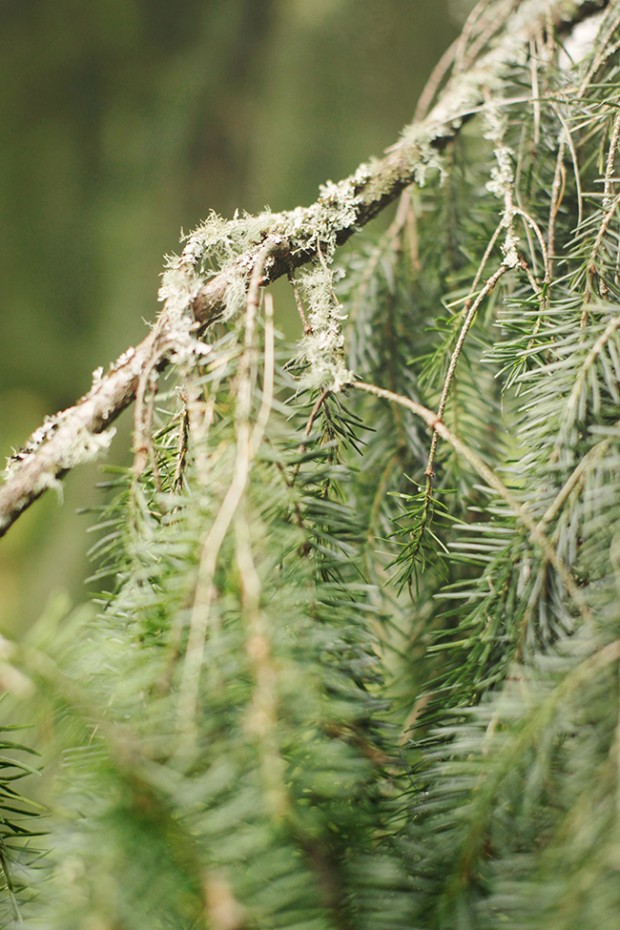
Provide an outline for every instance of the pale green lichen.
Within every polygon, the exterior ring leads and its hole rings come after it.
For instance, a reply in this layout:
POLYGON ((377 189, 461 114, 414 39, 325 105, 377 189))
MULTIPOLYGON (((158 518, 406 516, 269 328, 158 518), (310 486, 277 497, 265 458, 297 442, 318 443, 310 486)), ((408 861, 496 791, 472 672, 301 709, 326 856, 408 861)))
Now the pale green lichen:
POLYGON ((188 236, 180 260, 183 265, 190 264, 198 268, 203 275, 210 276, 219 272, 231 264, 241 255, 264 238, 270 227, 273 215, 268 209, 256 215, 236 212, 232 219, 226 220, 214 212, 195 230, 188 236))
MULTIPOLYGON (((373 166, 362 164, 351 177, 337 183, 330 181, 321 186, 317 201, 307 208, 299 208, 279 214, 265 211, 256 216, 237 214, 228 222, 214 213, 185 239, 185 245, 180 255, 168 257, 158 299, 163 300, 168 340, 173 346, 173 362, 187 362, 196 349, 192 303, 207 280, 216 274, 224 274, 226 278, 225 305, 220 319, 228 320, 242 310, 246 300, 248 281, 256 256, 256 249, 264 242, 275 249, 281 243, 293 257, 301 253, 319 254, 320 258, 309 271, 301 274, 298 280, 302 298, 308 307, 308 331, 302 340, 301 352, 307 367, 304 383, 308 386, 336 391, 351 380, 351 374, 346 367, 341 323, 344 316, 334 292, 334 272, 329 266, 340 235, 356 227, 362 204, 360 193, 373 175, 373 166)), ((264 269, 269 270, 269 256, 264 269)))
POLYGON ((73 407, 68 410, 46 419, 41 427, 33 433, 26 445, 7 460, 4 475, 5 480, 18 479, 24 464, 33 461, 40 449, 58 436, 62 435, 62 446, 56 456, 51 458, 49 464, 42 458, 39 471, 28 492, 37 496, 46 490, 53 489, 62 498, 62 485, 56 475, 93 460, 101 453, 107 451, 116 432, 114 427, 100 433, 94 433, 78 421, 74 424, 69 420, 73 407))
POLYGON ((227 279, 226 293, 221 320, 230 319, 244 308, 249 278, 253 265, 252 251, 268 239, 274 247, 282 240, 292 256, 306 252, 315 254, 320 250, 328 262, 336 248, 339 234, 355 227, 358 220, 361 203, 358 192, 373 174, 370 165, 361 165, 352 176, 337 183, 330 181, 321 186, 318 200, 310 206, 276 214, 266 210, 257 215, 236 214, 228 221, 213 213, 187 237, 181 255, 169 255, 158 297, 165 305, 166 318, 170 318, 171 328, 181 331, 192 326, 191 305, 201 288, 214 275, 224 273, 227 279))
POLYGON ((485 138, 492 142, 496 163, 491 171, 491 178, 486 185, 487 190, 503 202, 501 224, 507 231, 502 245, 503 263, 506 267, 515 268, 519 263, 519 238, 516 232, 514 222, 515 216, 514 193, 515 179, 513 166, 515 158, 514 151, 504 142, 507 129, 507 118, 498 107, 490 107, 485 114, 485 138))
POLYGON ((158 297, 165 305, 166 314, 174 328, 178 327, 179 332, 191 328, 194 322, 191 307, 193 301, 208 279, 224 271, 229 275, 225 302, 221 319, 230 319, 244 306, 247 284, 248 270, 239 261, 241 257, 263 240, 268 233, 273 217, 269 210, 256 215, 235 213, 232 219, 226 220, 214 212, 188 236, 184 237, 185 245, 180 255, 167 256, 167 263, 158 297))
POLYGON ((184 266, 181 259, 170 266, 163 276, 158 295, 160 301, 164 302, 170 314, 184 314, 197 294, 203 284, 203 278, 192 269, 184 266))
POLYGON ((434 171, 438 172, 442 181, 445 175, 443 160, 436 146, 437 140, 445 134, 445 127, 433 124, 429 126, 425 124, 408 127, 403 134, 403 143, 409 151, 409 169, 412 173, 413 181, 421 188, 425 186, 428 173, 434 171))
POLYGON ((78 424, 71 431, 70 436, 64 435, 64 446, 58 457, 58 463, 61 469, 68 470, 95 459, 102 453, 107 452, 116 432, 115 428, 111 427, 100 433, 94 433, 85 427, 78 424))
POLYGON ((362 205, 360 192, 373 175, 372 168, 369 164, 361 164, 354 174, 336 183, 330 180, 321 185, 318 198, 313 204, 306 208, 299 207, 273 217, 270 234, 283 236, 290 245, 291 254, 308 251, 315 252, 319 250, 329 259, 336 249, 338 237, 345 231, 354 229, 358 222, 362 205))
POLYGON ((342 331, 342 321, 347 317, 334 292, 334 282, 337 272, 318 260, 310 269, 299 275, 298 282, 301 298, 308 308, 307 316, 308 330, 301 343, 301 351, 306 367, 302 380, 303 387, 320 390, 338 391, 353 380, 353 375, 346 367, 344 348, 344 337, 342 331))
POLYGON ((357 193, 358 187, 354 176, 337 183, 330 180, 320 186, 320 195, 317 202, 321 207, 325 208, 317 218, 319 227, 324 226, 324 232, 348 229, 355 226, 357 220, 359 204, 357 193), (330 229, 325 229, 326 223, 330 229))
POLYGON ((206 346, 195 337, 196 324, 191 309, 191 305, 203 284, 203 280, 193 267, 193 263, 183 254, 170 260, 168 270, 164 273, 158 297, 165 305, 165 348, 174 364, 184 367, 189 363, 191 365, 196 357, 204 353, 206 346))
MULTIPOLYGON (((276 252, 280 247, 294 259, 299 254, 320 256, 312 269, 299 276, 299 289, 308 308, 308 331, 301 342, 301 354, 306 364, 305 386, 336 391, 351 380, 351 374, 346 367, 341 323, 344 316, 334 292, 334 272, 329 267, 340 237, 357 226, 363 206, 362 192, 377 171, 369 164, 362 164, 351 176, 337 183, 329 180, 321 186, 317 200, 310 206, 276 214, 266 210, 256 216, 237 214, 228 221, 213 213, 187 237, 181 255, 168 257, 158 298, 164 302, 165 326, 169 345, 167 350, 174 363, 189 363, 196 352, 195 325, 191 308, 202 287, 216 274, 222 274, 226 283, 222 320, 229 320, 242 310, 246 302, 248 282, 262 244, 276 252)), ((268 255, 264 270, 269 273, 271 259, 268 255)))

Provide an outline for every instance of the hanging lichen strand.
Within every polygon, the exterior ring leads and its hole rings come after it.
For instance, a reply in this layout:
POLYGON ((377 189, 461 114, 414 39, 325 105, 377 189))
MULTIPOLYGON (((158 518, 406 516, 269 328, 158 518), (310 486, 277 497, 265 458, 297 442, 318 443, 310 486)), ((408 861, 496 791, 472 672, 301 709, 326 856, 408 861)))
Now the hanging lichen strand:
MULTIPOLYGON (((277 308, 265 287, 281 255, 272 251, 275 215, 207 221, 170 262, 162 283, 166 325, 156 330, 135 387, 135 461, 113 477, 92 553, 101 593, 93 610, 50 613, 19 644, 2 643, 2 684, 30 707, 48 774, 46 838, 24 839, 26 809, 9 777, 4 783, 0 870, 5 884, 3 926, 64 930, 412 930, 498 930, 594 930, 614 926, 620 909, 619 736, 620 633, 616 608, 620 583, 620 193, 618 189, 620 126, 620 11, 616 3, 560 41, 544 14, 519 45, 533 3, 479 3, 453 51, 449 72, 435 74, 419 107, 422 122, 437 88, 461 87, 468 122, 424 160, 428 170, 403 195, 389 229, 337 262, 338 234, 298 221, 309 259, 286 268, 301 316, 299 343, 290 349, 277 334, 277 308), (510 59, 480 105, 480 69, 501 47, 510 59), (205 332, 209 287, 221 288, 216 322, 205 332)), ((340 197, 338 185, 326 185, 321 202, 340 197)), ((16 760, 8 776, 30 770, 16 760)))

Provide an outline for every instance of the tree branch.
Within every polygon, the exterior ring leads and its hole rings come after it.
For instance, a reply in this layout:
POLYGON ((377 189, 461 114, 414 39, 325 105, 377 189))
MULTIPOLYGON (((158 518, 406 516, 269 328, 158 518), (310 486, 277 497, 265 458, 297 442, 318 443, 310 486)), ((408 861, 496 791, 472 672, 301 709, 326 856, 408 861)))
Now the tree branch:
POLYGON ((438 435, 448 442, 453 448, 499 496, 510 508, 521 524, 528 530, 531 540, 539 546, 544 556, 553 566, 562 580, 568 593, 579 610, 585 622, 591 622, 591 613, 583 594, 568 567, 543 531, 542 524, 533 517, 475 450, 466 445, 457 435, 450 431, 435 412, 408 398, 386 389, 360 381, 354 381, 351 387, 404 407, 420 418, 434 434, 438 435))
MULTIPOLYGON (((329 182, 321 188, 319 197, 311 206, 282 213, 234 220, 222 225, 221 241, 227 240, 228 230, 243 233, 244 248, 226 259, 218 272, 206 277, 199 270, 213 243, 203 227, 191 236, 180 257, 172 263, 162 289, 163 308, 152 331, 139 345, 123 353, 106 374, 96 373, 91 390, 73 406, 47 419, 21 450, 9 459, 0 493, 0 536, 5 533, 25 509, 76 465, 94 458, 112 439, 111 423, 134 400, 143 371, 154 366, 159 370, 197 347, 196 339, 213 320, 232 314, 231 292, 241 296, 241 305, 255 266, 268 254, 261 283, 263 287, 322 254, 329 254, 372 219, 412 183, 424 184, 424 172, 439 166, 439 153, 459 132, 465 121, 483 107, 485 90, 496 96, 510 67, 527 53, 530 39, 549 22, 564 32, 589 15, 607 7, 609 0, 523 0, 507 19, 500 37, 468 72, 454 74, 447 82, 437 102, 424 119, 405 128, 400 140, 381 158, 361 165, 352 175, 337 184, 329 182)), ((497 16, 504 16, 515 4, 496 0, 497 16)))

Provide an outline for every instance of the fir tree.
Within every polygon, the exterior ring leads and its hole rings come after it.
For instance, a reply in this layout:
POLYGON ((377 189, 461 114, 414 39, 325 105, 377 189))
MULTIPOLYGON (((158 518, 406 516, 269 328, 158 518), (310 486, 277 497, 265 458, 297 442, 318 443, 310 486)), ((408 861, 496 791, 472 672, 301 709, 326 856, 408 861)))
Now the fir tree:
POLYGON ((51 419, 10 462, 0 498, 3 531, 64 472, 106 446, 113 418, 135 400, 134 467, 109 475, 107 509, 97 517, 93 555, 101 591, 95 605, 66 615, 53 609, 19 642, 2 641, 2 683, 36 726, 27 746, 4 739, 0 791, 3 926, 72 930, 244 930, 273 928, 415 930, 599 930, 620 920, 620 631, 618 624, 620 481, 620 194, 618 190, 620 9, 617 2, 482 0, 429 83, 412 124, 388 153, 338 184, 327 183, 313 206, 283 214, 208 218, 168 261, 161 288, 162 312, 145 342, 124 354, 75 406, 51 419), (287 274, 300 312, 300 340, 292 349, 281 339, 268 283, 287 274), (15 780, 33 772, 31 748, 42 754, 47 810, 42 817, 15 780), (376 237, 358 230, 398 196, 398 209, 388 231, 376 237), (356 248, 341 262, 337 247, 356 233, 356 248))

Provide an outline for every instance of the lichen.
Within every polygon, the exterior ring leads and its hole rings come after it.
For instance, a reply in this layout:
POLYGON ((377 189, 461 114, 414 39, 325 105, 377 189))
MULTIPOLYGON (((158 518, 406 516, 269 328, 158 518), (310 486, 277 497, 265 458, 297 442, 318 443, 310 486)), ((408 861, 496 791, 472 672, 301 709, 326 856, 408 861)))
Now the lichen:
POLYGON ((256 215, 236 212, 231 220, 227 220, 212 212, 209 216, 189 237, 184 253, 189 249, 194 255, 199 254, 199 269, 206 275, 217 273, 231 263, 239 256, 264 238, 269 228, 272 216, 268 209, 256 215))
POLYGON ((58 479, 58 475, 79 465, 93 460, 102 452, 107 451, 116 431, 110 428, 100 433, 94 433, 82 424, 71 422, 70 415, 75 408, 70 409, 47 419, 39 429, 33 433, 26 445, 8 459, 4 474, 5 481, 18 478, 24 464, 34 460, 39 450, 48 442, 61 435, 62 439, 62 447, 47 463, 44 457, 39 463, 40 469, 32 483, 31 492, 35 497, 47 490, 54 490, 62 498, 62 484, 58 479))
POLYGON ((55 434, 59 427, 61 417, 60 413, 55 415, 46 417, 41 425, 33 432, 24 446, 8 457, 4 471, 4 477, 6 482, 18 474, 20 466, 28 459, 45 443, 55 434))
POLYGON ((58 463, 61 469, 66 470, 71 469, 78 465, 94 460, 102 453, 108 450, 116 431, 113 427, 99 433, 94 433, 82 425, 76 425, 64 439, 64 446, 58 457, 58 463))
POLYGON ((353 176, 338 183, 328 180, 325 184, 321 185, 319 190, 320 194, 317 203, 326 208, 318 217, 324 227, 327 220, 331 230, 337 229, 342 230, 355 226, 357 220, 359 205, 357 193, 357 185, 353 176))
POLYGON ((275 216, 271 229, 271 235, 281 235, 287 239, 292 255, 302 252, 321 250, 329 260, 337 247, 338 238, 344 231, 355 228, 358 223, 363 202, 360 193, 364 186, 372 176, 372 170, 369 164, 361 164, 354 174, 336 183, 330 180, 320 186, 318 199, 306 209, 300 207, 275 216))
POLYGON ((306 367, 302 380, 303 387, 337 392, 353 380, 353 375, 346 367, 344 349, 344 338, 341 325, 346 316, 335 294, 334 281, 338 273, 324 263, 318 261, 309 269, 298 276, 298 283, 301 297, 308 308, 307 318, 308 329, 301 343, 301 354, 306 367))
MULTIPOLYGON (((239 259, 267 237, 273 224, 273 215, 268 209, 257 215, 235 213, 232 219, 226 220, 214 212, 188 236, 184 236, 185 245, 180 255, 167 255, 165 270, 158 296, 164 304, 167 317, 176 317, 179 328, 191 327, 193 320, 191 305, 198 292, 211 277, 223 272, 229 276, 224 309, 221 319, 231 319, 244 305, 247 282, 248 270, 239 265, 239 259)), ((173 318, 172 329, 176 325, 173 318)))
POLYGON ((173 347, 171 357, 177 364, 187 361, 192 353, 196 354, 196 340, 192 333, 194 322, 190 306, 202 287, 214 274, 224 274, 226 278, 225 304, 221 319, 226 320, 235 316, 245 305, 249 276, 254 258, 245 266, 242 259, 268 239, 273 246, 284 243, 292 256, 301 253, 319 254, 320 258, 310 271, 300 274, 299 287, 308 308, 309 330, 302 341, 301 352, 307 364, 306 384, 336 391, 352 379, 344 361, 344 342, 340 325, 344 316, 333 289, 335 272, 328 267, 342 232, 354 228, 358 222, 362 201, 360 193, 373 175, 372 166, 363 163, 351 177, 336 183, 330 180, 321 186, 318 199, 310 206, 276 214, 266 210, 256 216, 236 213, 228 222, 214 212, 186 238, 181 255, 168 257, 158 297, 164 304, 166 332, 173 347))
POLYGON ((492 142, 496 163, 491 170, 491 177, 486 186, 487 190, 503 202, 501 224, 507 231, 502 245, 503 265, 514 269, 519 263, 519 238, 516 232, 514 222, 515 215, 514 192, 515 181, 513 164, 515 159, 514 151, 505 143, 505 135, 507 128, 506 116, 496 107, 490 107, 485 114, 485 138, 492 142))
POLYGON ((443 160, 436 146, 436 142, 445 132, 445 127, 433 124, 429 126, 412 126, 405 132, 403 139, 409 152, 409 169, 412 174, 414 182, 420 187, 425 187, 428 172, 435 170, 439 172, 440 180, 444 180, 445 172, 443 160))
POLYGON ((245 304, 249 274, 252 270, 252 259, 247 268, 241 260, 268 239, 273 246, 283 241, 291 255, 307 252, 315 254, 320 251, 329 262, 343 231, 356 228, 362 203, 360 192, 372 175, 371 165, 361 164, 353 175, 337 183, 330 181, 321 186, 318 199, 311 206, 275 214, 267 209, 256 215, 237 213, 228 221, 214 212, 183 240, 185 244, 180 255, 168 255, 159 293, 166 316, 172 319, 172 328, 192 325, 191 305, 199 291, 209 279, 217 274, 225 274, 227 283, 223 312, 219 319, 228 320, 235 316, 245 304))

